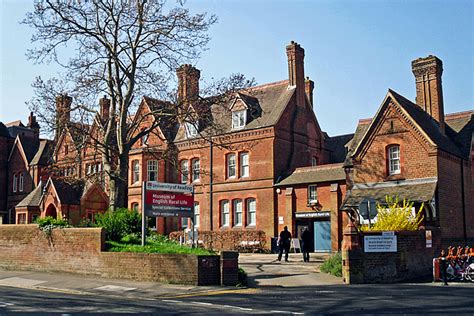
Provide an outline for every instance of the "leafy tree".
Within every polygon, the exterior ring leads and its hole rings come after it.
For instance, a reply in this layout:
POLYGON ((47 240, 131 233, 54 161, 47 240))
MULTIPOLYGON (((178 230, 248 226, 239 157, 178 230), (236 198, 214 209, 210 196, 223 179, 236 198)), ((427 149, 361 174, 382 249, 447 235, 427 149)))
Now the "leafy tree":
MULTIPOLYGON (((49 132, 58 130, 55 99, 59 92, 66 92, 73 97, 75 106, 70 110, 82 124, 72 126, 84 135, 82 147, 87 146, 86 142, 92 143, 102 158, 103 168, 109 190, 110 205, 112 209, 126 206, 129 151, 136 142, 144 136, 154 131, 161 121, 173 117, 175 122, 189 119, 189 106, 182 100, 178 100, 168 85, 177 67, 182 63, 196 60, 209 41, 208 30, 217 20, 216 16, 205 13, 191 14, 180 0, 174 7, 163 0, 116 0, 66 1, 36 0, 33 11, 27 14, 23 22, 36 30, 31 40, 36 46, 28 52, 28 58, 39 63, 46 62, 59 64, 64 71, 59 78, 44 80, 40 77, 34 81, 35 96, 29 103, 31 109, 37 113, 43 126, 49 126, 49 132), (137 131, 138 121, 131 125, 130 118, 137 106, 137 99, 144 95, 171 101, 173 111, 159 109, 150 114, 153 118, 147 128, 137 131), (93 134, 87 127, 98 115, 96 107, 92 105, 101 95, 106 95, 110 100, 109 116, 93 134)), ((221 96, 230 96, 234 91, 250 85, 241 74, 209 84, 208 91, 221 96)), ((194 102, 209 102, 209 98, 203 98, 194 102)), ((148 121, 149 116, 140 118, 148 121)))
POLYGON ((386 205, 377 204, 378 213, 376 222, 369 227, 365 225, 360 228, 364 231, 391 231, 400 230, 413 231, 418 230, 423 219, 423 215, 424 204, 422 204, 418 212, 415 215, 412 210, 414 203, 408 200, 399 201, 398 197, 386 196, 386 205))

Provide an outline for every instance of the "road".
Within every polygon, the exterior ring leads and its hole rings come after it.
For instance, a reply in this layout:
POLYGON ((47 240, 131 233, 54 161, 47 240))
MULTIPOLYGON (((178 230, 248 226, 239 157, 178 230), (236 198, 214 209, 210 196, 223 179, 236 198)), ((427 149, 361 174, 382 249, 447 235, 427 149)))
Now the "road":
POLYGON ((104 294, 98 295, 71 293, 57 291, 8 287, 0 287, 0 314, 13 313, 23 313, 46 314, 55 313, 68 314, 103 313, 110 314, 115 313, 175 315, 182 314, 285 314, 289 315, 314 314, 381 314, 418 314, 447 313, 455 315, 464 314, 474 314, 474 284, 451 285, 446 287, 428 283, 424 284, 364 285, 353 286, 335 285, 284 288, 272 287, 261 289, 245 289, 241 290, 229 289, 205 293, 185 294, 168 297, 149 297, 141 298, 126 294, 104 294))

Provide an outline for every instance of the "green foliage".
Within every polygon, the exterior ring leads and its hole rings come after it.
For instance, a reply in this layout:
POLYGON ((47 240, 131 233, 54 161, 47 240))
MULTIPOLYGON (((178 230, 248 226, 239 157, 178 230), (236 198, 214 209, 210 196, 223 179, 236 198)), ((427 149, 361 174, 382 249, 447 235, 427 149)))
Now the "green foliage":
POLYGON ((327 259, 321 266, 320 270, 325 273, 328 273, 335 276, 340 277, 342 276, 342 257, 340 252, 338 252, 327 259))
POLYGON ((129 210, 125 208, 118 208, 117 210, 113 211, 110 210, 104 213, 100 213, 96 215, 96 226, 104 228, 106 235, 106 240, 118 242, 124 237, 129 234, 141 232, 141 216, 138 212, 133 210, 129 210))
POLYGON ((386 196, 386 205, 377 204, 378 215, 377 216, 377 221, 370 227, 364 224, 361 228, 362 231, 396 231, 400 230, 411 231, 417 231, 423 219, 423 212, 424 204, 422 204, 417 214, 413 214, 412 209, 414 203, 407 200, 399 201, 398 196, 396 197, 386 196))
POLYGON ((240 268, 238 270, 238 282, 237 287, 241 287, 249 285, 248 284, 248 280, 247 278, 248 276, 244 269, 240 268))
POLYGON ((214 254, 213 252, 200 248, 191 248, 185 245, 181 245, 177 242, 170 240, 165 236, 153 233, 147 238, 145 246, 141 247, 141 242, 140 235, 136 234, 130 234, 123 237, 120 242, 112 241, 107 241, 108 251, 115 252, 136 252, 151 253, 174 254, 186 254, 207 255, 214 254))
POLYGON ((57 228, 61 228, 68 227, 69 225, 68 221, 60 218, 55 218, 51 216, 47 216, 43 218, 38 218, 35 222, 38 224, 40 229, 47 235, 50 240, 50 243, 52 243, 52 233, 53 229, 57 228))

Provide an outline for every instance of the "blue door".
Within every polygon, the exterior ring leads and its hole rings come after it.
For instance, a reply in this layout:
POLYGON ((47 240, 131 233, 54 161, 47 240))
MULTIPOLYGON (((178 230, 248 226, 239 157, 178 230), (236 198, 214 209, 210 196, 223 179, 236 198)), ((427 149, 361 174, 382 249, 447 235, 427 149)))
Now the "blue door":
POLYGON ((314 223, 314 239, 315 251, 318 252, 330 252, 331 250, 331 230, 330 221, 317 221, 315 222, 314 223))

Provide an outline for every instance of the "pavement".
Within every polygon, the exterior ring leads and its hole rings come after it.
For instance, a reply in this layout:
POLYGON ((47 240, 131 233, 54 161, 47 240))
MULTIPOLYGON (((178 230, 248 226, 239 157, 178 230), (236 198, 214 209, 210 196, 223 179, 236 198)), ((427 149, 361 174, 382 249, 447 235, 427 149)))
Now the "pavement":
POLYGON ((236 292, 241 293, 250 293, 264 287, 292 287, 316 285, 342 284, 342 279, 319 272, 319 267, 326 256, 314 256, 309 263, 303 262, 301 254, 290 254, 288 262, 277 262, 277 254, 239 254, 239 264, 248 274, 249 288, 243 288, 216 286, 200 286, 167 284, 152 282, 143 282, 120 279, 105 279, 92 276, 73 274, 30 271, 14 271, 0 270, 0 286, 22 288, 82 295, 107 295, 125 297, 158 298, 172 298, 203 295, 211 295, 236 292))

